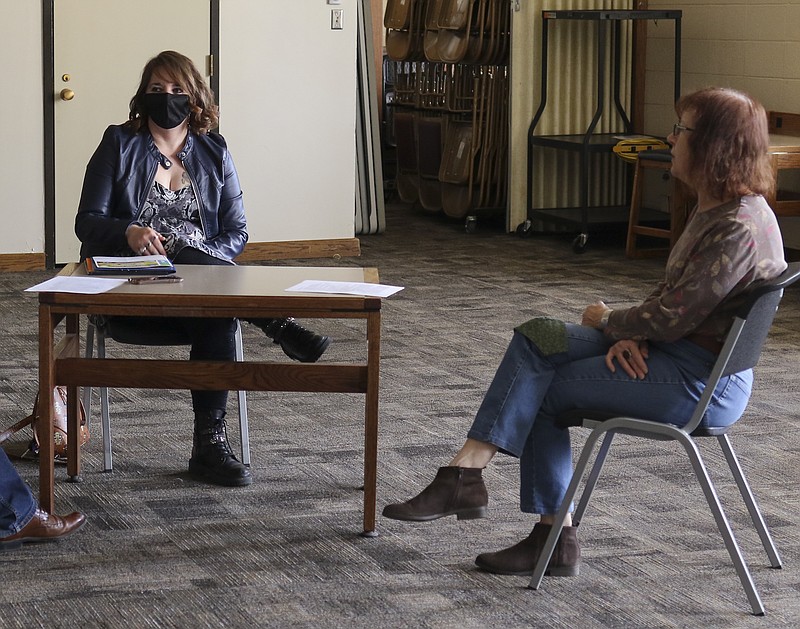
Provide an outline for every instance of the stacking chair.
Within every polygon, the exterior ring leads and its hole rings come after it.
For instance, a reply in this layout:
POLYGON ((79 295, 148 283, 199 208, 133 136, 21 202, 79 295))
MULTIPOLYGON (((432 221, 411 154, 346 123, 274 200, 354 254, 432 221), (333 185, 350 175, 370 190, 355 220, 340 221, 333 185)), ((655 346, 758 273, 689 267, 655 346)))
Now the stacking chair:
MULTIPOLYGON (((116 318, 112 320, 99 316, 90 316, 87 324, 85 357, 92 358, 95 346, 98 358, 105 358, 105 347, 107 338, 120 343, 133 345, 164 346, 187 345, 191 342, 181 329, 170 325, 169 319, 158 319, 158 325, 150 325, 145 329, 138 325, 128 323, 125 319, 116 318)), ((103 440, 103 455, 104 471, 110 472, 113 468, 111 441, 111 430, 108 388, 102 386, 99 391, 100 395, 101 416, 103 440)), ((238 391, 238 406, 242 463, 250 466, 249 434, 246 395, 245 391, 238 391)), ((237 361, 243 361, 243 350, 241 325, 238 319, 235 334, 235 356, 237 361)), ((91 407, 92 387, 84 387, 83 392, 83 401, 87 418, 91 418, 91 407)))
MULTIPOLYGON (((728 464, 773 568, 782 568, 781 560, 727 435, 732 427, 701 427, 701 422, 717 384, 721 378, 753 367, 757 362, 785 288, 800 278, 800 263, 793 263, 781 276, 752 290, 739 309, 701 397, 692 416, 683 428, 670 423, 661 423, 634 418, 614 416, 601 411, 580 409, 566 414, 557 420, 562 427, 583 426, 592 430, 582 451, 564 499, 534 571, 529 587, 538 590, 569 510, 596 444, 603 438, 598 453, 573 516, 573 526, 579 526, 613 439, 617 433, 658 441, 678 441, 686 451, 755 615, 764 615, 764 609, 702 458, 697 442, 700 437, 716 437, 728 464)), ((685 418, 674 418, 682 425, 685 418)))

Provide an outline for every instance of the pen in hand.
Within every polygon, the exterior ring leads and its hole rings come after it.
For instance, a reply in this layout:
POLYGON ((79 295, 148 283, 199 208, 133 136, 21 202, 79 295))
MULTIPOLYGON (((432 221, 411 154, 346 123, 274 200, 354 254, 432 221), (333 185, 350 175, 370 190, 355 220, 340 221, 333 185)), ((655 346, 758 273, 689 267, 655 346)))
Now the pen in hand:
POLYGON ((128 282, 132 284, 143 284, 151 282, 168 283, 178 283, 183 281, 183 277, 171 275, 173 276, 152 276, 128 278, 128 282))

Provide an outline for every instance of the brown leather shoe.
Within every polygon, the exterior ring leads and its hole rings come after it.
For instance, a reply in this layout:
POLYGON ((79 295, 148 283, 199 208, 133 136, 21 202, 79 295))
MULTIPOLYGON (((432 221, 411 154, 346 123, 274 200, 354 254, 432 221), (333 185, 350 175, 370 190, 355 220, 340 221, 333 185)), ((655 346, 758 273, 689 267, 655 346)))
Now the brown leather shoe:
POLYGON ((406 521, 429 521, 455 514, 458 519, 476 519, 486 517, 486 508, 488 504, 488 493, 482 478, 482 468, 440 467, 434 481, 415 497, 405 502, 386 505, 382 514, 388 518, 406 521))
MULTIPOLYGON (((476 565, 483 570, 497 574, 520 576, 528 576, 532 575, 552 526, 537 523, 529 536, 511 547, 497 552, 480 554, 475 561, 476 565)), ((578 576, 580 567, 580 549, 577 539, 577 526, 564 526, 545 573, 548 576, 578 576)))
POLYGON ((31 521, 17 533, 0 540, 0 545, 5 549, 17 547, 23 543, 36 542, 34 543, 53 541, 67 536, 80 529, 85 524, 85 516, 81 513, 75 512, 63 517, 49 514, 38 508, 31 521))

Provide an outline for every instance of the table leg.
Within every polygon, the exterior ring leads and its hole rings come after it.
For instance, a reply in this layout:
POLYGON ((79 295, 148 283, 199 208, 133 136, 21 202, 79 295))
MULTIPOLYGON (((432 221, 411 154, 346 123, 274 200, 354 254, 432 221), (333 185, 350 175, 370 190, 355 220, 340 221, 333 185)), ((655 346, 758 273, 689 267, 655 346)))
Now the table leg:
POLYGON ((376 516, 377 478, 377 450, 380 359, 380 326, 381 322, 380 311, 370 312, 367 321, 367 340, 368 344, 367 355, 367 387, 365 405, 365 436, 364 459, 364 530, 361 536, 370 537, 378 536, 375 530, 376 516))

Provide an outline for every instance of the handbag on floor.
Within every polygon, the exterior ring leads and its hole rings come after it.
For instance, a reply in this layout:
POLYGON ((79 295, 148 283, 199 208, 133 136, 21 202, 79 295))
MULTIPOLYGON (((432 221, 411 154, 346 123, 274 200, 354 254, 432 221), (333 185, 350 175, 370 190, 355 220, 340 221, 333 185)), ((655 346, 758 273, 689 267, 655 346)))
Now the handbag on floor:
MULTIPOLYGON (((58 385, 53 391, 53 402, 54 408, 53 419, 54 455, 56 460, 66 460, 67 452, 67 395, 66 388, 58 385)), ((34 455, 38 455, 40 447, 39 430, 40 426, 39 407, 39 396, 37 392, 32 413, 0 434, 0 443, 26 426, 31 425, 33 433, 33 438, 29 445, 29 452, 34 455)), ((89 433, 85 410, 81 401, 79 411, 80 420, 79 439, 80 447, 89 441, 89 433)))

